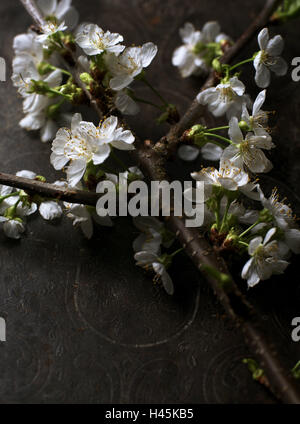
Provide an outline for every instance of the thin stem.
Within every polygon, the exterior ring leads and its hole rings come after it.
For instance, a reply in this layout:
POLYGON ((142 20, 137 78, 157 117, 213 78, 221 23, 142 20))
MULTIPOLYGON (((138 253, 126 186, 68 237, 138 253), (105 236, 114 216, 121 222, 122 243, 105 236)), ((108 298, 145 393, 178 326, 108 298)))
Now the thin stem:
POLYGON ((169 256, 173 258, 175 256, 184 250, 185 249, 181 248, 177 250, 171 254, 169 256))
POLYGON ((150 105, 160 110, 162 110, 162 107, 159 106, 155 104, 150 101, 139 98, 135 96, 131 96, 134 101, 150 105))
POLYGON ((146 79, 145 75, 143 75, 141 79, 142 82, 149 87, 156 96, 161 100, 165 107, 168 107, 169 105, 169 104, 163 97, 156 88, 153 87, 150 82, 146 79))
POLYGON ((245 242, 239 240, 238 242, 239 244, 248 248, 249 246, 249 244, 245 242))
POLYGON ((248 228, 241 234, 240 233, 239 238, 243 238, 246 235, 261 222, 259 221, 261 220, 257 220, 255 223, 248 228))
POLYGON ((221 140, 226 142, 227 143, 232 144, 232 141, 229 139, 225 137, 215 134, 208 133, 204 133, 205 136, 217 138, 221 140))
POLYGON ((1 196, 0 199, 0 203, 6 199, 11 197, 16 196, 20 194, 20 191, 16 192, 15 192, 5 195, 6 196, 1 196))
POLYGON ((218 230, 220 229, 220 199, 218 199, 217 202, 217 210, 215 212, 216 225, 218 230))
POLYGON ((206 130, 207 132, 216 131, 220 130, 229 129, 229 126, 222 126, 220 127, 213 128, 207 129, 206 130))
POLYGON ((111 152, 111 156, 115 161, 115 162, 119 164, 124 172, 127 171, 128 168, 123 162, 115 153, 112 147, 111 152))
POLYGON ((227 197, 227 202, 225 211, 222 221, 220 231, 221 233, 222 231, 225 226, 229 210, 231 203, 229 199, 227 197))
POLYGON ((54 94, 58 96, 62 96, 64 99, 68 99, 69 101, 70 96, 62 93, 58 90, 51 88, 50 89, 49 87, 48 92, 54 94))
POLYGON ((250 62, 253 62, 254 58, 253 57, 248 59, 247 59, 240 62, 234 65, 229 68, 229 71, 231 71, 241 66, 250 62))
POLYGON ((55 68, 57 69, 63 73, 64 74, 70 77, 73 75, 68 71, 64 69, 60 68, 55 68))

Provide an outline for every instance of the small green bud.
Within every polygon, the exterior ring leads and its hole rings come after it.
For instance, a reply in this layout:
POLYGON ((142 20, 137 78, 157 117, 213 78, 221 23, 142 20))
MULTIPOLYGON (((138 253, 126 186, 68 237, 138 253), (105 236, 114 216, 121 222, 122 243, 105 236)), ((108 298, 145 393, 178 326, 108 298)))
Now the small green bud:
POLYGON ((31 80, 31 87, 29 91, 29 93, 34 93, 42 95, 46 95, 48 93, 49 89, 49 84, 44 81, 39 81, 31 80))
POLYGON ((254 360, 250 358, 245 358, 244 360, 243 358, 243 363, 248 366, 248 368, 251 373, 254 380, 259 380, 264 376, 264 372, 263 369, 259 368, 259 367, 258 363, 254 360))
POLYGON ((46 182, 46 178, 44 176, 38 175, 35 177, 35 180, 45 183, 46 182))
POLYGON ((259 219, 260 221, 264 223, 269 223, 273 221, 273 217, 269 210, 268 209, 264 209, 260 212, 259 219))
POLYGON ((203 132, 207 128, 203 126, 199 124, 200 125, 195 125, 189 130, 188 134, 191 138, 192 137, 197 134, 203 132))
POLYGON ((236 234, 234 230, 230 230, 226 237, 225 242, 226 244, 226 241, 233 243, 237 242, 239 240, 239 236, 236 234))
POLYGON ((205 264, 202 264, 202 269, 209 275, 213 278, 218 281, 219 285, 226 291, 229 292, 232 290, 232 279, 230 275, 221 272, 215 268, 205 264))
POLYGON ((241 130, 246 132, 250 130, 250 128, 246 121, 243 120, 239 122, 239 127, 241 130))
POLYGON ((52 71, 56 69, 55 67, 50 64, 46 62, 41 62, 37 65, 37 69, 40 75, 45 75, 52 71))
POLYGON ((52 15, 48 15, 50 16, 45 17, 45 20, 48 22, 50 22, 56 25, 58 24, 58 22, 56 16, 52 15))
POLYGON ((193 47, 192 52, 196 55, 197 55, 204 51, 206 48, 206 47, 205 43, 199 42, 193 47))
POLYGON ((10 207, 5 211, 4 215, 7 219, 11 220, 9 219, 14 219, 16 212, 16 206, 14 205, 10 207))
POLYGON ((219 60, 220 59, 215 58, 214 60, 213 58, 212 65, 213 68, 216 72, 221 73, 222 73, 222 66, 219 60))
POLYGON ((83 83, 88 86, 94 82, 94 80, 89 73, 85 72, 81 74, 80 73, 80 78, 83 83))

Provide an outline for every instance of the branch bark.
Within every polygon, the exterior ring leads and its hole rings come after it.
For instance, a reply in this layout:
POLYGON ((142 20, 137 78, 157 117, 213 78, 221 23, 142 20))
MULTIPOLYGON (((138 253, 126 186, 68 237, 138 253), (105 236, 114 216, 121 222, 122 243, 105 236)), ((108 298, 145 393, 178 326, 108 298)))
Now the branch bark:
MULTIPOLYGON (((287 370, 283 369, 278 359, 278 354, 263 330, 258 315, 242 294, 228 273, 227 267, 223 259, 218 256, 202 234, 196 230, 185 227, 183 218, 172 216, 167 219, 167 223, 178 239, 198 269, 203 273, 229 317, 231 317, 244 334, 246 341, 253 351, 259 361, 267 376, 273 393, 285 403, 300 403, 300 396, 298 390, 290 376, 287 370), (228 279, 225 285, 208 271, 209 267, 227 275, 228 279)), ((47 195, 69 201, 90 204, 96 202, 97 194, 89 193, 93 198, 86 199, 81 192, 66 190, 59 190, 55 186, 47 185, 30 180, 13 178, 4 174, 0 174, 0 181, 8 185, 18 186, 25 189, 34 190, 39 190, 39 194, 47 195)), ((143 172, 152 180, 168 179, 165 169, 165 159, 151 146, 138 141, 135 153, 135 157, 143 172)), ((236 45, 225 55, 224 60, 231 60, 260 27, 264 26, 280 1, 269 0, 266 6, 256 20, 243 35, 236 45)), ((178 137, 186 129, 200 116, 203 110, 201 106, 194 101, 179 123, 172 128, 166 138, 168 146, 176 145, 178 137)), ((37 25, 42 25, 41 17, 32 0, 20 0, 33 18, 37 25)), ((214 84, 216 75, 211 75, 205 84, 205 88, 214 84)), ((92 98, 91 102, 96 110, 97 100, 92 98)))
POLYGON ((63 188, 52 184, 46 183, 39 181, 30 179, 18 177, 14 175, 4 173, 0 173, 0 183, 8 186, 24 190, 31 195, 38 194, 44 197, 47 197, 71 203, 83 204, 91 206, 95 206, 99 198, 98 194, 93 192, 81 190, 75 190, 68 188, 63 188))

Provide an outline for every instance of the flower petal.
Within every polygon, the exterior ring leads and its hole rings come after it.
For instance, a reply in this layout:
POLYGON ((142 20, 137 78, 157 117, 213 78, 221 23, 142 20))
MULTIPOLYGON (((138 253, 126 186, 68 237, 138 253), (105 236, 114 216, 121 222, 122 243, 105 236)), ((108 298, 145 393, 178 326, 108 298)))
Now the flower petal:
POLYGON ((228 133, 231 140, 236 144, 240 144, 244 139, 243 134, 239 126, 239 122, 237 118, 238 117, 232 117, 229 123, 229 129, 228 133))
POLYGON ((67 169, 67 178, 70 185, 74 187, 80 181, 84 174, 86 169, 86 161, 83 159, 79 159, 71 162, 67 169))
POLYGON ((275 62, 269 66, 270 70, 274 72, 277 76, 284 76, 287 72, 288 68, 288 64, 287 63, 283 58, 279 57, 277 57, 275 62))
POLYGON ((266 50, 268 44, 269 38, 269 33, 267 28, 263 28, 259 33, 258 36, 258 43, 261 50, 266 50))
POLYGON ((266 97, 266 90, 262 90, 257 96, 255 101, 253 105, 253 107, 252 116, 258 115, 257 114, 260 110, 265 101, 266 97))
POLYGON ((62 209, 60 205, 57 202, 53 201, 45 201, 40 204, 39 211, 42 217, 46 220, 53 220, 61 217, 62 213, 62 209))
POLYGON ((142 46, 141 53, 142 66, 145 68, 149 66, 153 60, 156 55, 158 51, 158 47, 153 43, 152 42, 148 42, 142 46))
POLYGON ((258 87, 263 88, 265 88, 269 86, 270 82, 270 72, 268 68, 262 63, 259 63, 257 67, 255 78, 255 81, 258 87))
POLYGON ((279 35, 276 35, 276 36, 269 40, 269 41, 266 48, 267 53, 271 56, 277 56, 281 55, 282 52, 284 47, 284 42, 283 38, 279 35))
POLYGON ((178 150, 178 154, 179 158, 185 161, 193 161, 198 157, 199 153, 199 149, 193 146, 186 145, 182 145, 178 150))

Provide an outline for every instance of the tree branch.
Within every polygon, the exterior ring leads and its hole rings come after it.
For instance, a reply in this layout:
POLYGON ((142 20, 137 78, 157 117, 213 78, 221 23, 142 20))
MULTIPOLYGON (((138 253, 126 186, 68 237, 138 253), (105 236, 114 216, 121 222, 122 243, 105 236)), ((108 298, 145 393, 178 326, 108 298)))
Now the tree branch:
POLYGON ((54 198, 55 199, 71 203, 84 204, 86 205, 95 206, 100 196, 96 193, 88 191, 65 188, 36 180, 18 177, 10 174, 0 173, 0 182, 1 184, 16 188, 21 189, 32 195, 38 194, 44 197, 54 198))
MULTIPOLYGON (((166 219, 167 223, 176 236, 195 265, 204 275, 227 313, 242 331, 248 344, 252 348, 268 377, 273 393, 280 399, 287 403, 300 403, 300 396, 294 382, 288 375, 288 371, 283 369, 278 359, 277 353, 261 328, 260 318, 242 294, 228 273, 226 264, 222 258, 218 256, 202 234, 198 230, 185 227, 183 218, 172 216, 166 219), (211 274, 208 269, 214 269, 226 275, 226 284, 211 274)), ((165 159, 154 150, 152 145, 143 143, 137 139, 134 155, 144 174, 152 180, 168 179, 165 169, 165 159)), ((171 129, 167 137, 169 145, 176 144, 178 136, 194 122, 201 114, 203 109, 194 101, 189 109, 180 122, 171 129)), ((269 1, 261 14, 239 42, 238 46, 228 54, 231 59, 245 44, 259 27, 264 25, 277 5, 278 1, 269 1)), ((20 0, 34 19, 37 24, 41 26, 41 17, 35 6, 34 2, 30 0, 20 0)), ((65 200, 64 195, 71 196, 73 202, 77 201, 84 203, 81 192, 72 192, 61 190, 65 193, 59 192, 60 198, 65 200)), ((213 85, 216 77, 212 74, 207 81, 205 87, 213 85)), ((47 184, 48 193, 53 197, 57 188, 47 184)), ((11 184, 9 176, 2 174, 6 184, 11 184)), ((31 189, 37 188, 36 183, 31 181, 31 189)), ((23 179, 17 183, 27 184, 27 180, 23 179)), ((92 105, 98 104, 96 99, 92 99, 92 105)), ((39 191, 44 187, 43 183, 39 183, 39 191)), ((92 197, 97 194, 91 193, 92 197)))

